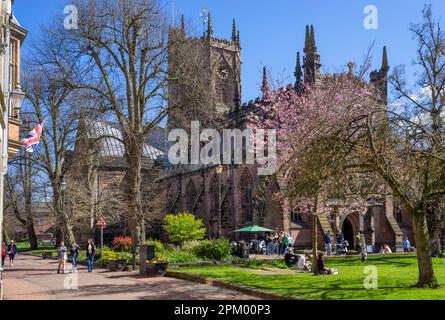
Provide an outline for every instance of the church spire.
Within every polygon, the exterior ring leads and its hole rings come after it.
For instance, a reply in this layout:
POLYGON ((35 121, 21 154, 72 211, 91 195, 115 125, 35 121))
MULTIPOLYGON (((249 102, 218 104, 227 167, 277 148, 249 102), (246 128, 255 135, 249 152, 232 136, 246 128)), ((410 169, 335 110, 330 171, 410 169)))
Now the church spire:
POLYGON ((207 37, 211 38, 213 35, 213 30, 212 23, 211 14, 209 11, 208 15, 207 28, 207 37))
POLYGON ((296 65, 295 72, 294 74, 296 78, 295 86, 295 90, 298 91, 301 89, 302 77, 302 71, 300 59, 300 52, 297 52, 296 65))
POLYGON ((314 33, 314 28, 312 24, 310 27, 310 42, 311 40, 310 44, 312 49, 315 50, 316 50, 315 38, 314 33))
POLYGON ((262 85, 261 89, 263 96, 266 96, 269 90, 268 85, 267 75, 267 71, 266 66, 263 66, 263 72, 262 85))
POLYGON ((236 23, 235 19, 233 19, 232 28, 232 42, 236 44, 237 40, 237 34, 236 23))
POLYGON ((238 29, 237 34, 237 39, 236 44, 237 42, 237 46, 240 50, 241 47, 240 40, 240 33, 238 29))

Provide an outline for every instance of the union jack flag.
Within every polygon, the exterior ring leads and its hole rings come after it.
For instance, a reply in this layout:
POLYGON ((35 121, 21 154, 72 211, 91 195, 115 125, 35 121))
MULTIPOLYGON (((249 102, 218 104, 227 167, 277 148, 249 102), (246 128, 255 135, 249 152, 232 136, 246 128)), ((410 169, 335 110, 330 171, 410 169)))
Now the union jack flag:
POLYGON ((44 127, 45 119, 42 123, 37 125, 22 141, 27 153, 31 153, 34 151, 32 146, 39 144, 41 135, 44 127))

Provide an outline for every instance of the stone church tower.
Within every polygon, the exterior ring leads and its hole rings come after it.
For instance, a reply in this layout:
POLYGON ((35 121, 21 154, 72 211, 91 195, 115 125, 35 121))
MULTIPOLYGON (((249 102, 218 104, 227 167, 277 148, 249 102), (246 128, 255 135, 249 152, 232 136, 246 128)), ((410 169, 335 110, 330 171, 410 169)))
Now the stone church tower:
MULTIPOLYGON (((233 19, 231 40, 214 37, 212 19, 209 12, 208 18, 207 29, 202 37, 191 37, 187 35, 183 15, 180 28, 170 27, 169 52, 169 68, 174 68, 173 72, 177 72, 181 68, 190 73, 195 73, 194 77, 187 76, 170 82, 169 91, 170 103, 177 103, 188 98, 187 94, 196 98, 197 94, 191 90, 200 90, 201 101, 189 101, 192 103, 204 105, 208 111, 223 115, 239 109, 241 98, 241 57, 240 34, 233 19)), ((180 110, 177 114, 169 114, 169 128, 179 126, 177 117, 184 118, 184 113, 188 113, 190 108, 180 110)), ((198 117, 189 120, 203 120, 198 117)))

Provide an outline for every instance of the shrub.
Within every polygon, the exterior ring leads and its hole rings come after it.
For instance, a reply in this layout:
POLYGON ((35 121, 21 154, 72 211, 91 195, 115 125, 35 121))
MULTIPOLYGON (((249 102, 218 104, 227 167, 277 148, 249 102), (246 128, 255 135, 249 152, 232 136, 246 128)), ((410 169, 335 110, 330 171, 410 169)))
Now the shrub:
POLYGON ((102 253, 103 263, 105 266, 111 260, 126 260, 128 264, 129 263, 132 262, 132 254, 129 252, 120 252, 111 250, 105 247, 102 253))
POLYGON ((195 240, 191 240, 193 241, 188 241, 183 244, 182 249, 183 250, 187 252, 193 252, 195 248, 199 245, 200 245, 201 241, 195 240))
POLYGON ((127 236, 118 236, 120 237, 115 237, 112 242, 112 247, 114 251, 121 252, 127 252, 131 251, 132 245, 132 238, 127 236))
POLYGON ((180 263, 197 262, 201 260, 196 256, 193 253, 181 250, 177 250, 167 251, 164 254, 167 259, 168 263, 180 263))
POLYGON ((208 240, 202 241, 199 245, 194 248, 194 252, 198 257, 206 259, 218 260, 219 261, 228 259, 231 257, 232 247, 227 239, 217 239, 213 240, 208 240))
POLYGON ((181 246, 185 241, 199 240, 203 239, 206 231, 203 223, 201 219, 196 219, 194 215, 190 213, 184 212, 185 213, 173 214, 166 215, 164 229, 168 233, 170 241, 181 246))
POLYGON ((149 239, 147 240, 146 240, 145 244, 154 244, 155 246, 155 252, 163 252, 165 249, 164 245, 160 240, 154 239, 149 239))

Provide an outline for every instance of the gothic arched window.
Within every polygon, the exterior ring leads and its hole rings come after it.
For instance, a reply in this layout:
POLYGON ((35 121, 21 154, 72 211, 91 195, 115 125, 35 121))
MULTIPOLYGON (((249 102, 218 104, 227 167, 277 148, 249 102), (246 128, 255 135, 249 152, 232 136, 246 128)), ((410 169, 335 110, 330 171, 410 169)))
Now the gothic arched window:
POLYGON ((186 187, 186 209, 188 212, 195 213, 195 209, 194 204, 196 196, 196 189, 194 184, 192 180, 190 180, 186 187))
POLYGON ((251 176, 248 170, 246 169, 243 174, 240 181, 241 197, 241 214, 242 212, 241 221, 241 225, 248 222, 252 222, 253 218, 253 195, 252 197, 253 191, 253 185, 251 176))

